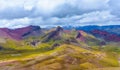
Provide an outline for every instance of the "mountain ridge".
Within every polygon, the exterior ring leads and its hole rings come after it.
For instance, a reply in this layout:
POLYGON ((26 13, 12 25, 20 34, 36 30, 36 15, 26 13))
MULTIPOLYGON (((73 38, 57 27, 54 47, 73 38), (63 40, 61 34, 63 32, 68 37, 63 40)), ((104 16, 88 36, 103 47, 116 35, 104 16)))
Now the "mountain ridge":
POLYGON ((10 38, 15 40, 19 40, 23 39, 23 37, 28 35, 31 34, 34 36, 34 35, 38 36, 36 35, 41 33, 38 32, 41 32, 41 28, 38 26, 29 26, 27 27, 26 27, 15 29, 1 28, 0 29, 1 33, 0 31, 0 36, 3 37, 5 36, 5 38, 10 38), (2 32, 3 32, 3 33, 2 34, 2 32), (2 35, 3 34, 5 35, 2 35))
MULTIPOLYGON (((52 37, 57 37, 55 38, 59 37, 58 40, 59 38, 60 40, 60 35, 64 34, 65 35, 71 33, 71 32, 74 33, 74 31, 77 37, 77 33, 80 35, 82 33, 90 35, 92 35, 98 38, 98 37, 104 39, 106 41, 113 41, 117 42, 117 41, 119 42, 120 41, 120 37, 119 34, 115 33, 117 32, 114 33, 107 30, 108 28, 105 29, 105 27, 107 27, 111 28, 111 27, 115 28, 115 26, 112 26, 108 27, 110 26, 106 26, 102 27, 101 25, 101 29, 103 28, 103 30, 100 30, 100 28, 98 26, 91 26, 93 27, 95 28, 91 28, 92 27, 90 26, 86 26, 81 28, 73 28, 76 29, 72 32, 72 30, 70 30, 65 27, 61 27, 59 26, 54 29, 52 28, 48 30, 46 28, 46 30, 41 28, 38 26, 27 26, 29 27, 25 27, 16 29, 0 28, 0 37, 6 39, 10 39, 8 38, 15 40, 19 40, 17 41, 22 40, 26 38, 29 38, 31 36, 35 37, 38 36, 38 37, 42 35, 45 36, 49 36, 47 37, 46 37, 46 41, 51 39, 51 38, 55 39, 52 37), (47 32, 49 33, 48 34, 44 33, 47 32), (92 29, 88 29, 86 28, 90 28, 92 29), (48 32, 50 30, 53 30, 49 32, 48 32)), ((84 39, 82 36, 81 39, 84 39)), ((119 27, 118 25, 117 27, 119 27)))
POLYGON ((1 53, 0 60, 0 70, 3 70, 7 68, 9 69, 15 70, 19 68, 21 70, 27 70, 32 68, 33 67, 35 68, 32 70, 42 70, 42 69, 46 70, 50 69, 51 70, 82 70, 96 68, 115 67, 119 67, 120 44, 119 37, 120 37, 118 34, 106 31, 107 30, 98 30, 98 28, 84 30, 80 29, 81 30, 73 29, 66 29, 63 27, 58 26, 58 27, 53 28, 49 29, 45 29, 41 28, 38 26, 30 26, 26 27, 12 30, 10 29, 4 28, 0 29, 0 55, 1 53), (11 62, 7 61, 8 60, 15 60, 11 62), (5 61, 6 59, 6 62, 1 62, 4 61, 5 61))

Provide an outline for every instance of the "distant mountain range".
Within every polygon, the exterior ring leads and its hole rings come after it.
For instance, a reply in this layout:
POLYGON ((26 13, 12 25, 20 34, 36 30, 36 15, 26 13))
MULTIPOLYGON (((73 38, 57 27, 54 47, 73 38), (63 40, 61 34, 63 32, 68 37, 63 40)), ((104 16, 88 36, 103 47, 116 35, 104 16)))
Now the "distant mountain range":
POLYGON ((79 30, 83 30, 88 32, 94 30, 100 30, 105 31, 116 34, 120 35, 120 31, 119 33, 120 29, 120 25, 116 25, 102 26, 98 26, 92 25, 94 26, 90 25, 92 26, 78 26, 74 27, 70 26, 64 26, 63 28, 67 29, 68 30, 74 29, 79 30))
POLYGON ((119 33, 120 29, 120 26, 86 26, 80 27, 82 26, 74 27, 69 26, 65 27, 61 27, 59 26, 56 28, 52 28, 48 30, 47 29, 43 29, 38 26, 29 26, 27 27, 15 29, 1 28, 0 29, 0 38, 9 39, 17 40, 21 40, 31 37, 29 36, 34 36, 34 37, 38 36, 42 36, 42 39, 44 36, 44 40, 42 41, 46 41, 46 42, 52 39, 56 40, 59 39, 63 38, 64 37, 60 35, 64 35, 65 37, 65 34, 68 35, 66 34, 70 35, 68 34, 72 35, 72 33, 76 32, 75 35, 76 36, 78 36, 75 38, 79 38, 83 40, 84 40, 84 37, 82 35, 83 32, 87 34, 89 34, 95 36, 96 38, 100 38, 105 40, 106 41, 112 41, 116 42, 120 41, 120 31, 119 33))

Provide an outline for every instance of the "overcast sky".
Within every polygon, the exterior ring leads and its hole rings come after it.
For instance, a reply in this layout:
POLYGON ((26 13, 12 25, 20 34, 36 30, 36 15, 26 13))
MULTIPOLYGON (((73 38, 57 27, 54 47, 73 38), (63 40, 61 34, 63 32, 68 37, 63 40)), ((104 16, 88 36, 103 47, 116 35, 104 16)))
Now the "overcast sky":
POLYGON ((87 25, 120 25, 120 0, 0 0, 0 27, 4 27, 15 28, 23 27, 31 25, 38 25, 42 27, 51 26, 55 26, 62 25, 60 26, 71 25, 78 26, 78 25, 82 26, 87 25))

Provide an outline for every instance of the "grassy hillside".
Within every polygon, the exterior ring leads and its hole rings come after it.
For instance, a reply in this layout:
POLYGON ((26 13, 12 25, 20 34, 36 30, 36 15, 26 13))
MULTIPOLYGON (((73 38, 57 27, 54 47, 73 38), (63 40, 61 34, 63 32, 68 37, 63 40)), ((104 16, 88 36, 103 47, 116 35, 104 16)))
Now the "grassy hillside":
POLYGON ((91 34, 81 30, 64 30, 63 28, 59 27, 57 27, 57 28, 49 30, 45 30, 44 34, 43 34, 39 36, 31 36, 31 35, 21 40, 15 41, 17 40, 5 38, 4 41, 1 37, 0 42, 0 70, 82 70, 101 69, 105 70, 110 69, 119 68, 120 62, 120 46, 119 42, 110 41, 105 41, 105 40, 101 38, 97 38, 97 37, 91 34))
POLYGON ((62 45, 58 47, 57 47, 53 50, 45 51, 47 52, 42 52, 42 55, 39 48, 39 52, 38 53, 35 49, 33 53, 32 51, 31 54, 23 53, 28 55, 22 55, 21 53, 22 57, 23 58, 21 58, 17 56, 15 60, 11 59, 14 60, 9 62, 4 62, 0 63, 0 70, 10 69, 13 70, 27 70, 25 69, 30 70, 83 70, 96 68, 113 67, 119 67, 118 57, 114 55, 108 55, 108 53, 99 51, 89 50, 84 49, 79 46, 70 45, 66 44, 62 45))

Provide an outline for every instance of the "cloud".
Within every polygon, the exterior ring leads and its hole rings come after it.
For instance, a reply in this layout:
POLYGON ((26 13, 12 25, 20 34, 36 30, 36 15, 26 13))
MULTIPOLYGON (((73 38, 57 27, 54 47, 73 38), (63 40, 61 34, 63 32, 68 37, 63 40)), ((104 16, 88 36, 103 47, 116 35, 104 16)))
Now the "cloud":
POLYGON ((109 3, 110 9, 112 14, 117 15, 115 16, 120 16, 120 0, 110 0, 109 3))
POLYGON ((44 17, 30 18, 26 17, 24 18, 9 20, 0 20, 0 23, 3 23, 1 24, 5 26, 0 26, 3 27, 14 28, 18 28, 27 26, 31 25, 35 25, 43 27, 54 26, 59 26, 57 25, 64 26, 69 26, 67 25, 77 26, 92 25, 108 25, 115 24, 112 22, 117 22, 115 23, 119 24, 118 21, 119 23, 119 18, 109 13, 111 12, 108 11, 93 11, 95 12, 86 13, 82 15, 67 16, 62 18, 58 17, 42 18, 44 17))
POLYGON ((1 14, 0 18, 3 19, 12 19, 17 18, 32 17, 36 17, 40 16, 44 17, 53 16, 58 17, 56 16, 61 16, 63 17, 67 15, 73 15, 80 14, 91 11, 98 10, 102 10, 107 8, 108 7, 107 2, 108 4, 108 0, 100 1, 102 0, 90 0, 92 1, 88 0, 19 0, 21 1, 15 0, 0 0, 0 6, 1 4, 0 11, 0 16, 1 14))
POLYGON ((6 27, 13 28, 24 27, 30 25, 38 25, 43 27, 47 26, 51 26, 62 25, 60 26, 69 25, 94 25, 92 24, 101 25, 114 24, 113 22, 118 22, 116 23, 115 24, 120 24, 118 23, 119 21, 120 11, 119 6, 120 8, 119 1, 120 0, 18 0, 0 0, 0 25, 3 25, 1 27, 6 27))

